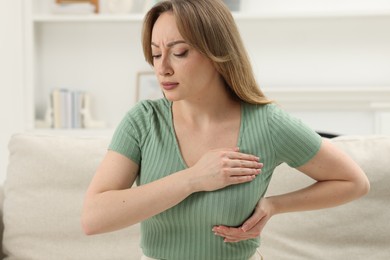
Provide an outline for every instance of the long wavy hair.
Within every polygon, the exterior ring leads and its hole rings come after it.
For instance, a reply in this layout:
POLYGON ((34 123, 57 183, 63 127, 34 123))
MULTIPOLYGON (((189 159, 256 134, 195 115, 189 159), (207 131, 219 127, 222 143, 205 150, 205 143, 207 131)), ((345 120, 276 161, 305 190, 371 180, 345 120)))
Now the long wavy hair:
POLYGON ((230 11, 221 0, 169 0, 159 2, 149 10, 145 17, 142 32, 142 42, 144 55, 147 62, 153 66, 153 61, 151 47, 152 32, 154 24, 160 15, 165 12, 173 12, 179 32, 185 41, 211 60, 217 70, 225 81, 225 85, 236 98, 251 104, 267 104, 273 102, 267 99, 259 87, 255 79, 249 59, 234 19, 230 11))

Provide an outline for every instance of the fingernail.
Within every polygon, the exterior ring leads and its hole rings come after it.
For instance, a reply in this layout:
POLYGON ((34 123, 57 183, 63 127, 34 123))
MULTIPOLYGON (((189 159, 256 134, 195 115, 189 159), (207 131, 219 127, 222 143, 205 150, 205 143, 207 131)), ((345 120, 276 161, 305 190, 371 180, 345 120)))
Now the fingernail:
POLYGON ((265 165, 263 163, 259 163, 259 167, 261 168, 265 165))

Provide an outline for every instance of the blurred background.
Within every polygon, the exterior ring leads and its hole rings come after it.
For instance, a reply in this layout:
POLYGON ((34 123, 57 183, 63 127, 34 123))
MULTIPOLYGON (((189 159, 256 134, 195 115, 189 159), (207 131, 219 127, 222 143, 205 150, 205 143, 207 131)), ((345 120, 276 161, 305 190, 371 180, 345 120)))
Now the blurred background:
MULTIPOLYGON (((116 125, 126 112, 140 99, 155 98, 158 91, 150 67, 143 59, 140 36, 143 14, 157 1, 131 0, 0 0, 0 183, 4 180, 8 154, 7 146, 10 136, 15 133, 28 131, 46 134, 75 135, 101 135, 110 136, 116 125)), ((319 132, 337 135, 361 135, 390 134, 390 0, 225 0, 233 13, 245 44, 260 86, 267 96, 277 101, 280 105, 319 132)))

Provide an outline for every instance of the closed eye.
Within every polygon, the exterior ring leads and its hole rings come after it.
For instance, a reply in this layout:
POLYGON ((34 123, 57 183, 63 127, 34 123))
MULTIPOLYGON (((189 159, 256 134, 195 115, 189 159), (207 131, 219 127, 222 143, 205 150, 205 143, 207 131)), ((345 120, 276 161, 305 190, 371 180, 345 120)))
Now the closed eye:
POLYGON ((174 54, 174 56, 179 57, 186 57, 188 53, 188 50, 185 51, 180 53, 174 54))

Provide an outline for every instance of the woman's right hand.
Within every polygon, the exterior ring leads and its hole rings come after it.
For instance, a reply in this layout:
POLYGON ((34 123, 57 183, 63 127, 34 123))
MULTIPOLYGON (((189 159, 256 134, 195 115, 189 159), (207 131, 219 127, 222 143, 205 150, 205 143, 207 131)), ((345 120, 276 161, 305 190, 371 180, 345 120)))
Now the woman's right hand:
POLYGON ((212 150, 203 155, 195 165, 190 168, 192 176, 192 180, 191 182, 195 191, 211 191, 220 189, 230 185, 243 183, 252 181, 261 171, 263 164, 259 162, 259 157, 250 154, 240 153, 238 148, 234 148, 230 149, 220 149, 212 150))

